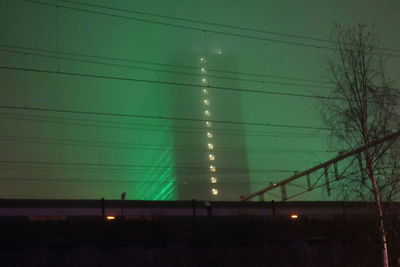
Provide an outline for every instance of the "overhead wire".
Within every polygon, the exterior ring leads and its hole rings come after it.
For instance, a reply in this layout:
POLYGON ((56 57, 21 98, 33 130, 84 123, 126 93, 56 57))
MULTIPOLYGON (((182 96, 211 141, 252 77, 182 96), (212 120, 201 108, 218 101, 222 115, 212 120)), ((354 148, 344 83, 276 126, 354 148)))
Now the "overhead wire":
MULTIPOLYGON (((3 49, 17 49, 24 50, 35 51, 43 53, 48 53, 65 55, 77 57, 91 58, 103 60, 118 61, 130 63, 160 66, 172 68, 176 68, 189 69, 198 72, 199 68, 198 66, 181 65, 147 61, 141 60, 130 59, 118 57, 103 56, 73 52, 69 52, 57 50, 52 50, 48 49, 27 47, 0 43, 0 47, 3 47, 3 49)), ((209 72, 227 73, 227 74, 248 76, 261 77, 284 80, 290 80, 306 82, 317 83, 333 83, 326 80, 319 80, 277 75, 273 75, 256 73, 224 70, 209 68, 206 70, 209 72)))
MULTIPOLYGON (((101 183, 117 185, 124 184, 172 184, 184 186, 192 186, 207 185, 212 186, 207 182, 187 182, 177 181, 176 179, 164 181, 141 180, 131 179, 132 180, 126 179, 87 179, 65 178, 42 178, 38 179, 36 178, 16 177, 18 178, 10 177, 0 177, 0 182, 26 182, 39 183, 44 182, 73 184, 80 183, 78 184, 85 183, 101 183)), ((256 184, 261 184, 261 182, 257 183, 247 182, 219 182, 220 185, 231 186, 243 185, 256 184)))
POLYGON ((220 27, 228 28, 236 30, 249 31, 253 32, 260 33, 275 35, 285 37, 295 38, 309 40, 324 42, 331 42, 330 40, 319 38, 305 36, 292 34, 283 33, 264 30, 257 29, 253 28, 240 26, 217 23, 207 21, 171 16, 164 15, 147 12, 140 11, 129 9, 118 8, 100 5, 80 2, 79 1, 61 0, 64 2, 76 4, 84 6, 99 8, 117 11, 123 12, 143 15, 156 17, 161 18, 177 20, 181 21, 186 22, 201 24, 220 27))
MULTIPOLYGON (((162 15, 149 12, 140 11, 129 9, 118 8, 107 6, 95 4, 85 3, 78 1, 66 0, 62 0, 62 2, 72 3, 79 5, 92 7, 105 9, 123 12, 143 15, 156 17, 160 18, 171 19, 186 22, 201 24, 226 28, 237 30, 274 35, 285 37, 301 39, 329 43, 334 43, 332 40, 296 34, 292 34, 273 31, 264 30, 253 28, 227 24, 211 22, 202 20, 191 19, 173 16, 162 15)), ((400 50, 391 48, 380 47, 376 47, 376 48, 384 50, 396 52, 400 52, 400 50)))
MULTIPOLYGON (((38 122, 62 124, 100 128, 121 129, 127 130, 152 131, 159 131, 168 127, 168 131, 174 133, 197 134, 204 134, 204 131, 202 127, 171 125, 165 125, 149 123, 133 123, 113 121, 108 121, 88 119, 89 118, 84 119, 63 117, 13 113, 6 113, 0 112, 0 118, 15 120, 22 120, 32 122, 38 122)), ((284 137, 291 138, 325 138, 327 135, 312 133, 285 132, 279 131, 280 132, 263 131, 248 129, 239 129, 231 128, 227 129, 214 127, 213 132, 216 132, 222 135, 247 136, 277 137, 284 138, 284 137)))
POLYGON ((36 0, 19 0, 21 1, 34 3, 44 5, 57 7, 66 9, 88 13, 117 18, 130 20, 147 23, 185 29, 200 32, 204 32, 222 35, 249 39, 263 41, 278 43, 288 45, 292 45, 311 48, 326 49, 332 50, 333 48, 327 46, 296 42, 297 41, 290 41, 261 37, 237 33, 230 33, 222 31, 209 29, 204 29, 196 27, 185 25, 181 25, 170 23, 157 21, 146 19, 129 16, 109 13, 102 11, 98 11, 77 7, 68 6, 57 3, 52 3, 36 0))
POLYGON ((219 86, 206 85, 187 83, 173 82, 142 79, 125 77, 120 77, 107 75, 91 74, 72 72, 62 71, 58 70, 56 71, 39 69, 5 66, 1 65, 0 69, 7 70, 20 71, 27 72, 42 73, 58 75, 76 76, 81 77, 103 79, 108 79, 133 82, 148 83, 180 86, 196 88, 206 88, 227 91, 241 92, 261 94, 277 95, 281 96, 296 97, 306 98, 321 99, 328 99, 335 100, 344 101, 344 99, 336 97, 325 96, 319 95, 313 95, 297 93, 288 93, 284 92, 270 91, 250 89, 246 89, 229 87, 219 86))
MULTIPOLYGON (((171 166, 171 164, 165 166, 155 165, 129 164, 117 163, 101 163, 79 162, 50 161, 33 161, 11 160, 0 160, 0 164, 21 165, 34 165, 57 166, 68 166, 68 168, 79 167, 84 167, 107 168, 125 168, 130 169, 134 168, 155 169, 165 169, 169 170, 173 169, 175 170, 180 169, 184 169, 202 171, 206 171, 210 170, 206 167, 186 166, 171 166)), ((235 173, 243 172, 247 173, 250 169, 242 168, 232 168, 220 167, 218 171, 221 175, 226 171, 231 171, 235 173)), ((291 170, 269 169, 252 169, 250 171, 255 173, 258 172, 264 173, 265 172, 273 172, 277 173, 281 172, 283 173, 290 172, 294 172, 291 170)))
POLYGON ((112 63, 95 61, 91 60, 79 59, 65 57, 45 55, 42 54, 29 52, 6 49, 1 48, 0 44, 0 51, 4 51, 12 53, 16 53, 26 55, 31 55, 40 57, 44 57, 53 59, 62 60, 72 61, 84 63, 96 64, 117 67, 133 69, 149 71, 156 72, 162 72, 172 74, 186 75, 190 76, 203 77, 218 79, 238 81, 247 82, 259 83, 264 84, 271 84, 291 86, 300 87, 317 88, 326 89, 332 89, 335 87, 321 85, 309 84, 304 84, 285 82, 272 81, 252 79, 244 78, 240 78, 225 76, 212 75, 208 74, 192 73, 179 71, 175 71, 142 67, 127 65, 112 63))
POLYGON ((0 109, 6 109, 19 110, 48 112, 61 113, 79 114, 90 115, 102 116, 117 117, 134 118, 153 119, 173 121, 184 121, 201 122, 205 123, 207 121, 212 123, 216 123, 234 125, 247 125, 267 127, 274 127, 289 128, 304 129, 321 130, 330 131, 330 128, 298 125, 290 125, 278 124, 266 123, 244 122, 237 121, 219 120, 212 120, 202 119, 188 118, 168 116, 160 116, 144 115, 121 113, 98 112, 92 111, 75 110, 61 109, 43 108, 37 107, 19 106, 5 105, 0 105, 0 109))
MULTIPOLYGON (((163 22, 146 19, 129 16, 115 14, 102 11, 98 11, 77 7, 68 6, 57 3, 52 3, 36 0, 19 0, 21 1, 50 6, 59 7, 66 9, 99 15, 113 17, 121 19, 126 19, 141 22, 172 27, 179 28, 201 32, 205 32, 227 36, 236 37, 255 40, 264 41, 283 44, 288 45, 293 45, 303 47, 321 49, 331 50, 335 50, 335 48, 329 46, 304 43, 293 41, 281 40, 263 37, 254 36, 240 33, 226 32, 217 30, 209 29, 205 29, 186 25, 172 24, 174 23, 163 22)), ((391 54, 390 57, 400 57, 400 55, 395 55, 391 54)))
MULTIPOLYGON (((181 147, 166 145, 143 143, 116 142, 114 141, 100 141, 72 139, 33 137, 11 136, 0 136, 0 140, 5 141, 17 142, 38 143, 64 145, 68 145, 72 146, 76 145, 88 147, 105 148, 109 147, 114 148, 119 148, 141 150, 159 150, 172 149, 177 152, 182 151, 200 152, 209 151, 208 149, 203 149, 203 147, 183 146, 181 147)), ((241 147, 219 147, 212 150, 216 152, 261 153, 272 153, 276 154, 285 153, 339 153, 340 151, 298 149, 290 149, 282 150, 261 148, 241 147)))

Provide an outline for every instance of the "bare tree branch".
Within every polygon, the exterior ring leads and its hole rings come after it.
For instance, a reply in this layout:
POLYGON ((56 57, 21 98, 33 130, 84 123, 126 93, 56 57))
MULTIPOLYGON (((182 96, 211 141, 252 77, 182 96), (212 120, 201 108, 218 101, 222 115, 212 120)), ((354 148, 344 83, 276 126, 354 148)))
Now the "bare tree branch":
POLYGON ((331 51, 332 55, 327 57, 326 63, 329 79, 336 85, 332 90, 329 97, 320 101, 321 113, 323 120, 330 128, 332 138, 341 149, 350 150, 357 146, 363 145, 368 146, 361 158, 364 163, 354 164, 343 177, 337 190, 341 190, 343 197, 358 200, 376 201, 377 214, 382 242, 382 248, 384 266, 388 266, 388 257, 381 199, 387 202, 398 197, 400 189, 399 168, 400 157, 399 140, 369 148, 368 144, 390 133, 399 127, 400 117, 395 107, 398 103, 399 93, 390 87, 390 81, 386 75, 385 65, 386 61, 383 53, 379 48, 379 35, 368 31, 365 25, 359 25, 353 28, 335 24, 333 32, 336 48, 331 51), (365 173, 369 177, 369 184, 362 180, 365 173), (344 101, 336 101, 340 98, 344 101))

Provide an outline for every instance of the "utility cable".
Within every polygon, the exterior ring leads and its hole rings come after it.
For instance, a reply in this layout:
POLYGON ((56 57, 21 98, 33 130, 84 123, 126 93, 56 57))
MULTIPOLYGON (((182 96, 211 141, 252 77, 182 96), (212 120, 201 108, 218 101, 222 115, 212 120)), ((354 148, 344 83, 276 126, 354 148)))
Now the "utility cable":
MULTIPOLYGON (((120 15, 99 11, 63 5, 56 3, 52 3, 35 0, 21 0, 21 1, 34 3, 44 5, 58 7, 71 10, 100 15, 105 16, 113 17, 121 19, 125 19, 147 23, 166 26, 183 29, 216 34, 234 37, 264 41, 278 43, 288 45, 293 45, 303 47, 321 49, 331 50, 335 50, 335 48, 327 46, 291 41, 281 40, 269 38, 253 36, 244 34, 236 33, 230 33, 222 31, 216 30, 206 29, 190 26, 163 22, 146 19, 139 18, 130 16, 120 15)), ((392 57, 400 57, 400 55, 389 55, 392 57)))
MULTIPOLYGON (((181 147, 155 144, 141 143, 118 142, 104 141, 82 140, 72 139, 33 137, 11 136, 0 136, 0 140, 12 142, 39 143, 73 146, 79 146, 101 148, 119 148, 139 150, 162 150, 171 149, 178 152, 181 151, 201 152, 210 151, 202 147, 184 146, 181 147)), ((304 150, 296 149, 298 150, 289 149, 285 150, 261 148, 241 147, 219 147, 213 150, 215 152, 227 152, 250 153, 274 153, 272 154, 291 153, 338 153, 341 151, 315 150, 304 150)))
POLYGON ((60 60, 73 61, 77 62, 94 64, 125 68, 141 70, 156 72, 160 72, 172 74, 186 75, 189 76, 202 77, 220 79, 239 81, 259 83, 264 84, 272 84, 292 86, 301 87, 322 88, 327 89, 332 89, 335 87, 329 86, 318 85, 312 84, 304 84, 284 82, 272 81, 261 80, 244 78, 238 78, 226 76, 221 76, 209 74, 191 73, 187 72, 166 70, 143 67, 140 67, 128 65, 113 63, 101 62, 92 60, 78 59, 65 57, 45 55, 36 53, 22 51, 18 51, 7 49, 0 48, 0 51, 4 51, 12 53, 16 53, 26 55, 30 55, 48 58, 60 60))
MULTIPOLYGON (((197 134, 204 135, 204 127, 188 127, 173 125, 150 124, 150 123, 142 124, 144 123, 129 123, 113 121, 107 121, 87 119, 82 119, 52 116, 43 116, 13 113, 4 113, 0 112, 0 118, 14 120, 21 120, 31 122, 40 122, 61 124, 92 127, 99 128, 119 129, 141 131, 147 132, 164 130, 168 129, 168 132, 174 133, 197 134)), ((214 127, 213 131, 220 135, 249 136, 276 137, 299 138, 324 138, 327 136, 323 134, 294 133, 290 132, 270 132, 245 129, 247 130, 239 129, 226 129, 214 127)))
MULTIPOLYGON (((130 63, 150 65, 160 66, 172 68, 178 68, 189 69, 197 72, 199 71, 199 67, 184 65, 169 64, 156 62, 152 62, 140 60, 122 58, 118 57, 111 57, 101 56, 90 54, 79 53, 73 52, 68 52, 55 50, 43 49, 27 47, 5 44, 0 43, 0 47, 11 49, 29 50, 44 53, 48 53, 65 55, 79 57, 98 59, 105 60, 125 62, 130 63)), ((274 79, 289 80, 318 83, 331 83, 333 82, 319 80, 300 78, 292 77, 288 76, 272 75, 256 73, 246 72, 240 72, 224 70, 208 68, 207 71, 210 72, 214 72, 230 74, 235 75, 241 75, 259 77, 273 78, 274 79)))
POLYGON ((290 41, 281 40, 269 38, 253 36, 244 34, 236 33, 230 33, 222 31, 216 30, 204 29, 196 27, 176 24, 156 21, 129 16, 121 15, 114 14, 101 11, 96 11, 88 9, 81 8, 62 5, 56 3, 52 3, 35 0, 19 0, 21 1, 34 3, 44 5, 57 7, 81 12, 94 14, 122 19, 124 19, 141 22, 178 28, 200 32, 212 33, 226 36, 242 38, 263 41, 271 42, 288 45, 293 45, 303 47, 312 48, 333 50, 334 48, 326 46, 290 41))
MULTIPOLYGON (((142 165, 115 163, 107 163, 71 162, 59 161, 61 162, 53 161, 30 161, 8 160, 0 160, 0 164, 25 165, 38 165, 53 166, 84 167, 107 168, 142 168, 150 170, 153 169, 183 169, 205 171, 209 171, 209 169, 205 167, 187 166, 172 166, 173 164, 168 165, 164 166, 154 165, 142 165)), ((234 168, 218 167, 218 173, 223 173, 224 170, 228 171, 239 172, 277 172, 275 173, 283 172, 281 173, 294 172, 291 170, 269 169, 254 169, 238 168, 234 168)))
MULTIPOLYGON (((328 39, 307 36, 301 35, 278 32, 263 30, 247 27, 226 24, 210 22, 206 21, 177 17, 158 14, 147 12, 140 11, 129 9, 116 8, 107 6, 87 3, 83 3, 79 1, 66 0, 62 0, 62 2, 65 2, 83 6, 112 10, 121 12, 130 13, 149 16, 160 18, 169 19, 186 22, 201 24, 226 28, 243 31, 246 31, 258 33, 274 35, 284 37, 295 38, 314 41, 329 43, 335 43, 328 39)), ((375 47, 379 49, 396 52, 400 52, 400 50, 396 49, 380 47, 375 47)))
POLYGON ((117 117, 136 118, 153 119, 166 120, 185 121, 200 122, 204 123, 207 121, 212 123, 216 123, 236 125, 250 125, 255 126, 274 127, 291 128, 302 129, 323 130, 330 131, 331 128, 296 125, 273 124, 269 123, 258 123, 244 122, 221 120, 212 120, 200 119, 188 118, 165 116, 137 115, 134 114, 118 113, 98 112, 90 111, 73 110, 61 109, 41 108, 37 107, 28 107, 5 105, 0 105, 0 109, 26 110, 33 111, 49 112, 62 113, 79 114, 92 115, 102 116, 117 117))
POLYGON ((134 82, 149 83, 169 85, 182 86, 200 88, 206 88, 220 90, 251 93, 264 94, 276 95, 294 97, 310 98, 321 99, 326 99, 344 101, 344 99, 336 97, 332 97, 319 95, 312 95, 296 93, 284 93, 273 91, 265 91, 250 89, 244 89, 238 88, 217 86, 196 84, 161 81, 150 80, 133 78, 111 76, 92 74, 76 73, 74 72, 56 71, 27 68, 14 67, 4 66, 0 66, 0 69, 9 70, 29 72, 41 73, 61 75, 74 76, 84 77, 89 78, 106 79, 110 79, 114 80, 134 82))

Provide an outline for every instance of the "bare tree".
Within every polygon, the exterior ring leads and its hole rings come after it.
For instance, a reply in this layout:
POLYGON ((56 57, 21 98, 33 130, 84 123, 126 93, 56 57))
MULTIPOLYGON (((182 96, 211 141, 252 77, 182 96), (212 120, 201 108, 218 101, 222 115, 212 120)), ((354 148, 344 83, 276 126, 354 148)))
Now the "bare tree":
POLYGON ((370 198, 376 202, 379 230, 382 242, 383 266, 388 267, 388 260, 387 241, 381 201, 383 195, 386 201, 398 197, 400 181, 399 176, 399 148, 397 141, 372 147, 368 147, 368 144, 391 133, 399 127, 398 100, 399 92, 389 86, 393 83, 386 75, 385 64, 387 56, 379 46, 379 36, 372 32, 368 32, 366 26, 360 25, 354 28, 341 26, 335 23, 333 34, 335 46, 326 58, 327 73, 334 86, 329 97, 321 100, 322 115, 325 122, 331 129, 336 144, 343 150, 351 150, 360 145, 364 145, 368 148, 359 156, 360 170, 357 175, 348 175, 342 180, 341 185, 345 192, 356 193, 355 197, 365 200, 370 198))

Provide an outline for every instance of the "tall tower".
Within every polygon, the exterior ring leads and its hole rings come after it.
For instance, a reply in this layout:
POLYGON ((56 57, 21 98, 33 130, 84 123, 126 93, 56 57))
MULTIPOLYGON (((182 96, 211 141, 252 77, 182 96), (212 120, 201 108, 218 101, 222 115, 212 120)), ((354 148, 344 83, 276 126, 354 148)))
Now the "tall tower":
POLYGON ((216 163, 215 142, 214 144, 215 137, 215 133, 213 130, 213 124, 211 121, 212 115, 212 103, 210 99, 210 89, 208 85, 207 72, 207 59, 201 56, 200 61, 201 82, 202 88, 201 86, 202 98, 201 100, 202 104, 202 111, 204 115, 205 120, 204 124, 205 128, 204 135, 207 144, 206 147, 206 156, 208 160, 209 178, 210 188, 212 196, 218 196, 219 192, 218 189, 217 168, 216 163))
MULTIPOLYGON (((171 86, 171 115, 185 119, 175 121, 173 127, 174 131, 175 163, 176 172, 177 200, 188 200, 192 199, 216 201, 221 200, 238 200, 240 196, 250 193, 250 181, 247 160, 245 132, 242 123, 243 117, 241 93, 233 90, 221 90, 221 87, 239 88, 238 78, 232 73, 227 75, 219 70, 235 68, 234 58, 217 53, 200 54, 188 53, 182 57, 181 53, 180 58, 196 58, 190 62, 197 62, 197 67, 183 71, 191 75, 176 77, 185 83, 197 86, 171 86)), ((180 62, 174 61, 174 65, 185 65, 180 62)))

